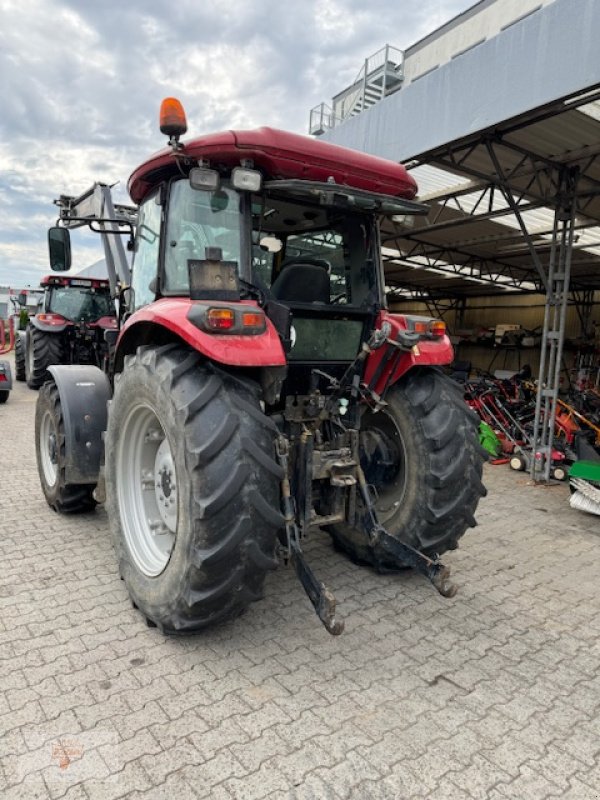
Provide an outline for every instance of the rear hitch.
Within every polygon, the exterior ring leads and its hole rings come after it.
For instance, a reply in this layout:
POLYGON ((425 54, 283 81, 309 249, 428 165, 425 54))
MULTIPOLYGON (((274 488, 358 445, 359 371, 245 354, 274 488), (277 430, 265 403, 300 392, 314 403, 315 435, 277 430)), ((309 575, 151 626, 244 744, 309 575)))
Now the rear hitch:
POLYGON ((456 595, 458 588, 450 579, 450 568, 445 566, 436 559, 431 559, 419 551, 393 537, 382 527, 382 526, 378 524, 369 531, 369 537, 372 544, 378 543, 394 560, 405 566, 410 567, 427 577, 442 597, 450 598, 456 595))
POLYGON ((340 635, 344 629, 344 621, 336 618, 336 600, 332 591, 321 581, 317 579, 306 560, 300 544, 300 532, 295 519, 294 507, 288 474, 288 453, 289 447, 287 439, 280 435, 276 441, 276 451, 278 459, 284 473, 281 483, 282 497, 282 505, 285 522, 286 543, 283 556, 285 561, 290 561, 294 567, 295 571, 319 618, 328 632, 333 635, 340 635))
POLYGON ((365 514, 362 520, 362 528, 367 534, 372 545, 377 544, 390 555, 392 559, 400 565, 410 567, 427 577, 442 597, 450 598, 457 594, 458 588, 450 579, 450 568, 443 565, 437 558, 432 559, 416 549, 390 535, 379 522, 369 491, 362 468, 357 466, 358 487, 364 504, 365 514))
POLYGON ((290 548, 290 560, 294 567, 297 575, 317 614, 327 631, 333 635, 340 635, 344 630, 345 625, 343 620, 336 619, 336 600, 332 591, 321 581, 317 579, 307 562, 301 549, 293 539, 290 548))

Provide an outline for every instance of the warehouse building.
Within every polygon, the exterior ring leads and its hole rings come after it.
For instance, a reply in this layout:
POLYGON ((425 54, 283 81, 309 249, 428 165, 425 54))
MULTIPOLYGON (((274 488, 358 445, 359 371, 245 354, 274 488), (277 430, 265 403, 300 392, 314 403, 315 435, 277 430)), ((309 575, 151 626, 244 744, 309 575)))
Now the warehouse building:
MULTIPOLYGON (((598 351, 600 266, 600 56, 594 34, 600 27, 600 7, 592 0, 561 0, 521 2, 483 0, 403 52, 387 46, 364 63, 356 81, 333 98, 331 106, 321 105, 311 111, 310 132, 336 143, 406 163, 420 186, 420 199, 431 207, 427 217, 397 219, 383 225, 382 235, 388 293, 392 307, 441 315, 451 330, 459 359, 481 369, 516 370, 528 362, 545 390, 537 417, 554 413, 559 391, 582 375, 598 386, 598 351)), ((551 443, 541 440, 542 450, 551 443)))

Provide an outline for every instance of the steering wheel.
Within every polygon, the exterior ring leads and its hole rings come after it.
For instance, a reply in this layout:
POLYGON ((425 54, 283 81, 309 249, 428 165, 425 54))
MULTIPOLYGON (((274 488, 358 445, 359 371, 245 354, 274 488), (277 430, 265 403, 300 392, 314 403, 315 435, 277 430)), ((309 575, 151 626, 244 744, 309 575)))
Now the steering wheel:
POLYGON ((206 245, 203 241, 196 227, 190 223, 183 222, 180 229, 180 235, 177 241, 177 246, 187 245, 191 245, 194 251, 198 251, 198 257, 203 258, 206 245), (186 236, 185 240, 182 238, 186 236))

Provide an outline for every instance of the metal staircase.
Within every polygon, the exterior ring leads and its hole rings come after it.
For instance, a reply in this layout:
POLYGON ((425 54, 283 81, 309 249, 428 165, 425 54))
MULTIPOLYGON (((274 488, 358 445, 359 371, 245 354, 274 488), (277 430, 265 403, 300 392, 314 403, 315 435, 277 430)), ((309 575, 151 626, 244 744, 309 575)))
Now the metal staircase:
POLYGON ((404 52, 388 45, 366 59, 354 82, 332 99, 332 107, 323 102, 311 110, 310 115, 309 134, 319 135, 341 123, 346 119, 360 113, 396 91, 401 87, 403 79, 404 52))

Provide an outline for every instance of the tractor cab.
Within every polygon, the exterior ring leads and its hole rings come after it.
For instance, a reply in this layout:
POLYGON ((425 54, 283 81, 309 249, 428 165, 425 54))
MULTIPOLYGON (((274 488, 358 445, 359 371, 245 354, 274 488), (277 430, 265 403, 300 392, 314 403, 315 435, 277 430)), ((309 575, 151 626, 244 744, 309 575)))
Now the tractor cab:
POLYGON ((111 297, 108 280, 96 279, 85 279, 68 277, 48 276, 42 279, 41 285, 45 290, 43 309, 44 313, 71 322, 95 323, 104 318, 112 318, 115 314, 114 304, 111 297))
POLYGON ((256 302, 279 333, 288 367, 288 392, 308 392, 315 366, 327 367, 327 373, 338 377, 356 357, 385 304, 383 272, 380 257, 378 223, 381 216, 425 213, 427 208, 411 200, 417 188, 403 166, 356 153, 349 164, 347 150, 341 163, 339 148, 286 132, 264 128, 253 131, 231 131, 194 140, 184 146, 173 140, 171 150, 157 154, 133 173, 128 187, 133 200, 140 204, 132 274, 133 311, 162 298, 182 297, 223 304, 220 326, 213 329, 217 335, 240 332, 228 314, 227 303, 256 302))

